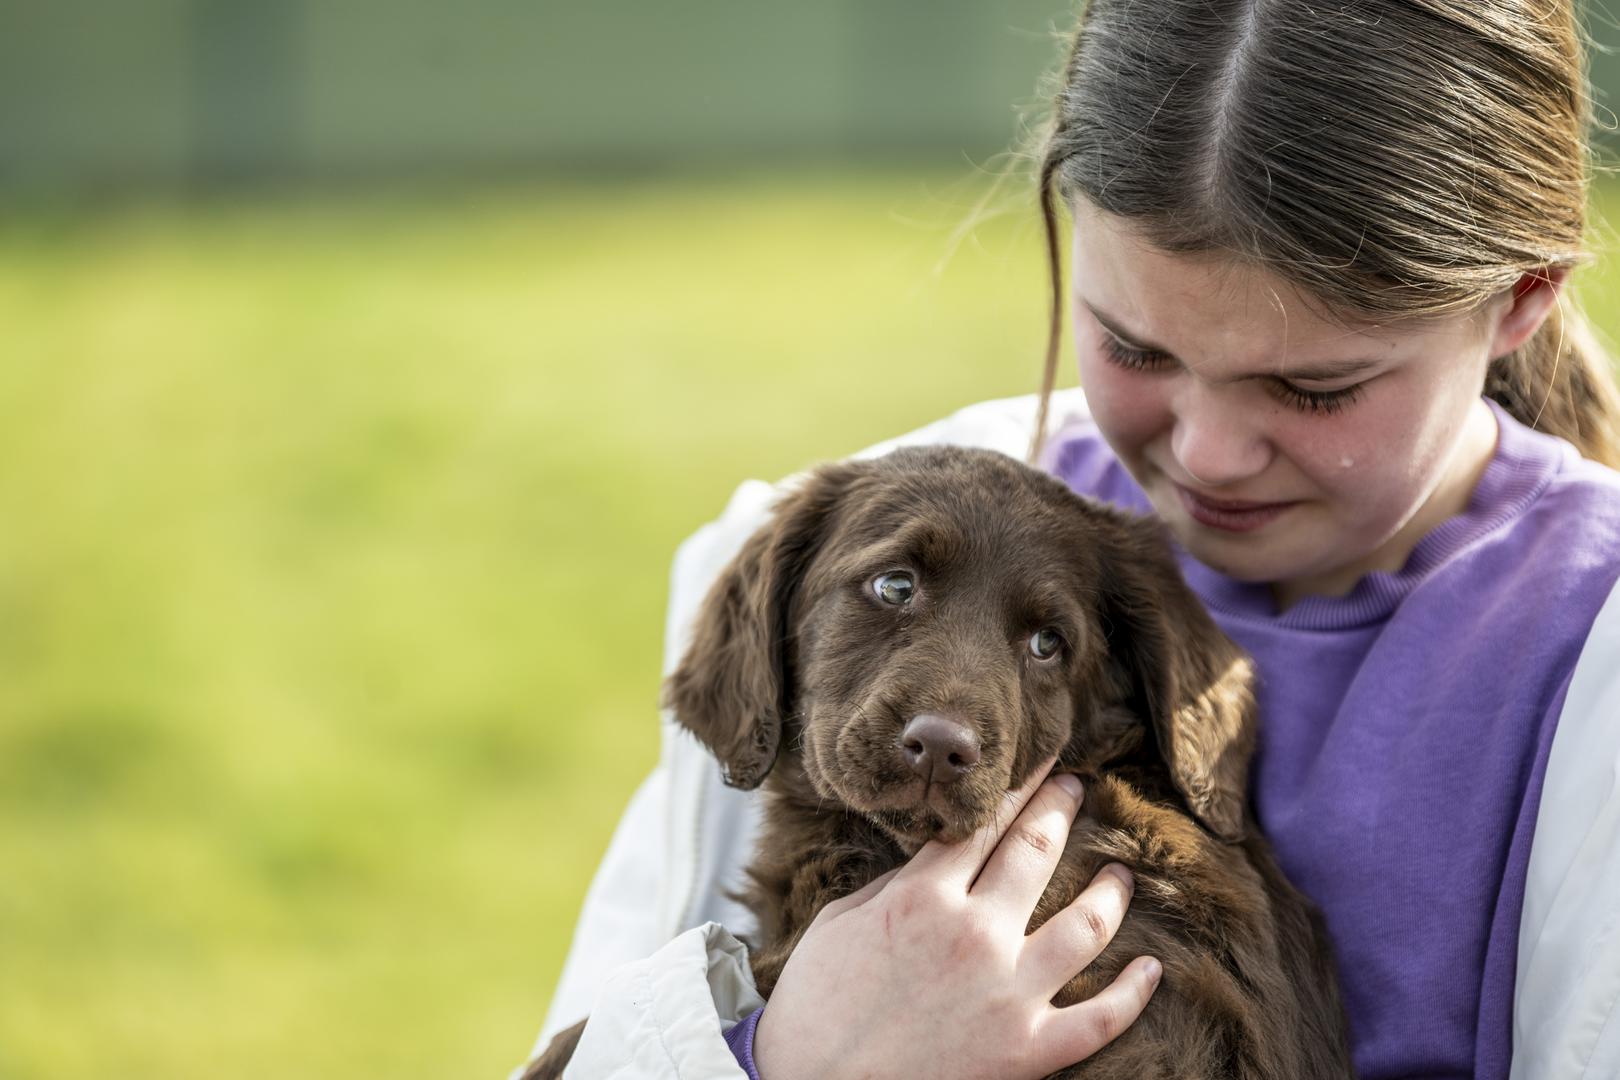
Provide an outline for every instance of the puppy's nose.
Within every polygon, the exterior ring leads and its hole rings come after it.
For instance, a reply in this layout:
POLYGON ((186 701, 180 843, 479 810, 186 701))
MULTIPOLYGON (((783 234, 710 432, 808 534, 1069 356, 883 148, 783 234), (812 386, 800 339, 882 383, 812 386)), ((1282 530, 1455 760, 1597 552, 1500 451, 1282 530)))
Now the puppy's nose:
POLYGON ((901 755, 913 772, 928 782, 948 783, 966 773, 980 761, 980 742, 977 735, 962 723, 934 714, 921 714, 909 721, 898 740, 901 755))

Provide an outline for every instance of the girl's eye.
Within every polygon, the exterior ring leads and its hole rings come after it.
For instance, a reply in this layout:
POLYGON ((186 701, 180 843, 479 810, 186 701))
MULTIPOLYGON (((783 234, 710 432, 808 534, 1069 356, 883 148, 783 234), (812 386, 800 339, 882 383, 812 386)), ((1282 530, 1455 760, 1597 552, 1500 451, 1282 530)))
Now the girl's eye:
POLYGON ((1280 380, 1273 384, 1277 396, 1285 402, 1302 411, 1321 416, 1334 414, 1355 403, 1364 389, 1361 384, 1330 391, 1314 391, 1298 387, 1288 382, 1280 380))
POLYGON ((1105 332, 1102 336, 1102 345, 1105 356, 1114 364, 1128 370, 1146 370, 1155 368, 1170 358, 1160 351, 1135 349, 1125 345, 1111 334, 1105 332))
POLYGON ((1049 660, 1058 654, 1064 641, 1058 631, 1048 626, 1035 633, 1029 640, 1029 650, 1034 657, 1039 660, 1049 660))
MULTIPOLYGON (((1282 379, 1271 384, 1276 397, 1300 411, 1319 416, 1333 415, 1355 403, 1363 391, 1362 384, 1329 391, 1318 391, 1301 388, 1282 379)), ((1154 370, 1171 361, 1171 357, 1161 351, 1136 349, 1125 345, 1110 334, 1104 333, 1101 340, 1104 353, 1110 362, 1126 370, 1139 371, 1154 370)))
POLYGON ((885 603, 895 606, 904 606, 910 602, 915 592, 915 582, 910 574, 903 572, 889 572, 878 576, 872 583, 873 592, 885 603))

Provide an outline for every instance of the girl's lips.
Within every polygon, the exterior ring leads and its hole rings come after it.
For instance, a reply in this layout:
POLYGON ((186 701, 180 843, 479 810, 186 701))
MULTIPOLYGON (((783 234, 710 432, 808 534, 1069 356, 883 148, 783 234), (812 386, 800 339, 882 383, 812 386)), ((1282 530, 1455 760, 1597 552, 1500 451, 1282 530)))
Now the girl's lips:
POLYGON ((1246 532, 1258 529, 1275 519, 1295 504, 1291 502, 1265 503, 1236 500, 1219 500, 1200 495, 1178 484, 1174 484, 1177 494, 1188 513, 1195 521, 1208 527, 1230 532, 1246 532))

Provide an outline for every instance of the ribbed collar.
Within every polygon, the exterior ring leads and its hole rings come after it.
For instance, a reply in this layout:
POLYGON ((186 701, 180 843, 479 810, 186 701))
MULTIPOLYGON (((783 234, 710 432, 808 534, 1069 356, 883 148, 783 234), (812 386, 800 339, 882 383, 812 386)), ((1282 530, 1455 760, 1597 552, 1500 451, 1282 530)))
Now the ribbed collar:
POLYGON ((1486 399, 1497 421, 1498 437, 1495 451, 1463 512, 1441 523, 1419 540, 1399 572, 1376 571, 1365 575, 1347 595, 1337 597, 1309 596, 1279 615, 1268 585, 1237 582, 1178 550, 1184 575, 1210 608, 1243 618, 1266 622, 1274 626, 1310 630, 1336 630, 1384 621, 1410 592, 1457 555, 1519 516, 1545 491, 1564 461, 1567 443, 1530 429, 1506 413, 1496 402, 1486 399))

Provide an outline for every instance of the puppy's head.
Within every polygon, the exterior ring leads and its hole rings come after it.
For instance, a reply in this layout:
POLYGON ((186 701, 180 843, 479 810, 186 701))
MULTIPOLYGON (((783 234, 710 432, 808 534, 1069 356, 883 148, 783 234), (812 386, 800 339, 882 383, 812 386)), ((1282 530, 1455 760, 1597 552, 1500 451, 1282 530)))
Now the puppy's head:
POLYGON ((678 720, 714 750, 733 786, 756 787, 773 767, 799 770, 816 795, 863 813, 909 848, 931 837, 958 840, 989 820, 1002 796, 1045 758, 1059 753, 1061 767, 1097 767, 1129 756, 1161 763, 1191 813, 1224 840, 1242 836, 1247 762, 1254 737, 1249 661, 1218 631, 1183 581, 1155 524, 1080 499, 1056 480, 998 454, 951 447, 900 450, 879 460, 833 464, 810 475, 722 573, 700 609, 690 647, 665 689, 678 720))

